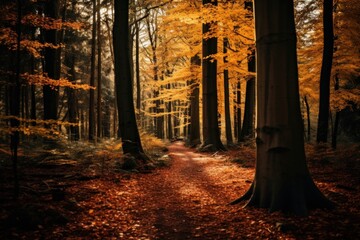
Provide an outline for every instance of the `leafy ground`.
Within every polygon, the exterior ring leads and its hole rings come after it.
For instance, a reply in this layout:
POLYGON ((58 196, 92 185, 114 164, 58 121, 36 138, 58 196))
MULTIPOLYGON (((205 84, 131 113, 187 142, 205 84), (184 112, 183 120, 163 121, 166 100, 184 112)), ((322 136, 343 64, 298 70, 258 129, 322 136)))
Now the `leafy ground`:
POLYGON ((323 147, 307 146, 308 164, 317 186, 338 206, 333 211, 319 210, 311 211, 308 217, 302 218, 276 213, 269 214, 265 209, 242 208, 242 204, 231 206, 227 204, 242 195, 249 187, 253 178, 255 155, 254 149, 250 147, 235 148, 227 152, 207 153, 200 153, 185 147, 182 142, 176 142, 153 154, 158 160, 142 172, 120 170, 115 149, 96 150, 91 148, 81 153, 81 146, 72 146, 79 156, 63 152, 23 154, 23 158, 28 160, 21 168, 22 193, 18 202, 11 201, 10 166, 1 161, 0 178, 1 182, 0 211, 0 239, 195 239, 360 239, 360 196, 359 192, 360 146, 342 147, 335 152, 323 147))

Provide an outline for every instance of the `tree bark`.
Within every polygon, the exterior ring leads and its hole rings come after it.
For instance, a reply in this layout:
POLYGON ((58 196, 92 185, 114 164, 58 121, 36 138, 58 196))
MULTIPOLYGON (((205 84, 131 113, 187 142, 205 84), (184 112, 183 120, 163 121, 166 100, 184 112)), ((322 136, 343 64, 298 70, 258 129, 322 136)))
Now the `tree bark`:
MULTIPOLYGON (((218 114, 217 85, 217 61, 209 56, 217 53, 217 39, 218 38, 214 37, 202 40, 203 62, 202 68, 203 74, 203 79, 202 83, 203 93, 203 142, 203 150, 217 151, 218 150, 226 150, 222 143, 220 139, 220 130, 218 124, 218 114)), ((209 32, 212 23, 203 23, 203 35, 209 32)), ((217 7, 217 0, 214 1, 210 0, 204 0, 201 2, 205 5, 206 4, 211 4, 217 7)))
POLYGON ((328 132, 330 91, 330 84, 331 74, 333 55, 334 39, 333 26, 333 0, 323 1, 323 24, 324 40, 323 55, 321 72, 320 81, 320 94, 319 111, 317 131, 317 141, 318 143, 322 142, 325 143, 327 142, 328 132))
POLYGON ((257 51, 257 99, 258 105, 257 128, 257 154, 255 178, 251 187, 245 195, 233 203, 245 199, 249 199, 247 206, 254 206, 262 208, 268 208, 270 212, 277 211, 293 213, 297 215, 308 215, 308 209, 315 208, 332 207, 331 203, 323 196, 312 180, 306 165, 303 134, 303 127, 300 109, 296 49, 296 36, 294 20, 294 7, 292 1, 282 0, 267 1, 263 0, 255 0, 256 47, 257 51))
MULTIPOLYGON (((91 59, 90 86, 95 87, 95 71, 96 40, 96 0, 93 0, 93 12, 92 16, 93 20, 92 21, 92 30, 91 49, 91 59)), ((95 90, 90 88, 89 105, 88 133, 88 137, 89 141, 94 141, 95 139, 95 90)))
MULTIPOLYGON (((201 143, 200 135, 200 131, 199 100, 199 84, 195 81, 197 80, 191 80, 190 83, 191 87, 190 106, 190 119, 189 140, 189 144, 191 147, 195 147, 201 143)), ((192 71, 192 67, 193 68, 197 66, 201 67, 201 61, 200 56, 196 55, 191 58, 191 62, 190 71, 192 71)))
POLYGON ((311 126, 310 111, 310 107, 306 96, 305 95, 304 100, 306 106, 307 122, 307 141, 310 142, 311 140, 311 126))
POLYGON ((246 84, 245 103, 244 114, 243 123, 240 134, 239 139, 241 141, 251 138, 254 136, 254 122, 255 102, 255 78, 253 77, 249 77, 251 78, 247 80, 246 84))
MULTIPOLYGON (((229 79, 229 73, 227 68, 225 68, 224 71, 224 95, 225 101, 224 99, 225 117, 225 131, 226 135, 227 145, 232 145, 233 143, 232 132, 231 121, 230 112, 230 108, 229 79)), ((224 38, 223 43, 223 53, 226 54, 229 43, 227 38, 224 38)), ((228 62, 225 55, 223 59, 223 60, 225 64, 228 62)))
POLYGON ((128 153, 137 157, 143 158, 141 160, 146 160, 142 146, 136 122, 135 112, 133 98, 133 89, 131 75, 129 40, 128 12, 129 8, 129 0, 114 1, 115 17, 113 29, 115 66, 115 80, 117 96, 118 115, 119 121, 120 134, 122 142, 122 146, 124 154, 128 153))
MULTIPOLYGON (((255 77, 250 75, 246 82, 245 105, 244 112, 243 125, 241 129, 241 133, 238 140, 242 141, 254 137, 254 124, 255 102, 255 77)), ((248 72, 252 73, 256 73, 256 63, 255 50, 254 46, 250 46, 248 50, 251 52, 247 55, 248 65, 248 72)), ((246 18, 253 19, 253 4, 252 0, 246 0, 244 6, 249 12, 246 14, 246 18)))
MULTIPOLYGON (((21 22, 22 16, 22 8, 21 10, 22 5, 21 0, 17 0, 17 20, 16 25, 17 41, 16 58, 13 74, 15 84, 10 86, 10 94, 11 92, 10 101, 10 115, 19 118, 20 116, 20 87, 21 55, 21 30, 22 26, 21 22)), ((15 200, 19 197, 19 193, 20 185, 19 187, 18 168, 18 156, 19 136, 19 132, 17 128, 21 125, 18 119, 12 118, 10 121, 11 128, 16 129, 11 131, 10 145, 12 165, 13 175, 14 189, 13 196, 15 200)))
POLYGON ((100 13, 101 9, 100 0, 97 0, 97 51, 97 58, 97 109, 97 137, 99 140, 102 136, 102 124, 103 126, 102 119, 102 55, 101 57, 102 51, 102 46, 101 25, 101 17, 100 13))
MULTIPOLYGON (((332 135, 332 148, 335 149, 336 149, 337 145, 337 140, 338 130, 340 118, 340 112, 337 110, 335 110, 335 117, 333 130, 332 135)), ((334 89, 335 91, 339 90, 339 78, 336 74, 335 79, 335 85, 334 89)))
MULTIPOLYGON (((59 96, 57 87, 54 88, 53 86, 45 85, 43 88, 44 115, 44 120, 55 120, 59 117, 57 115, 58 105, 58 98, 59 96)), ((56 80, 60 79, 60 48, 45 47, 44 66, 44 70, 47 74, 49 78, 56 80)), ((52 1, 47 1, 45 4, 45 16, 55 19, 59 19, 59 0, 54 0, 52 1)), ((59 32, 56 30, 45 30, 45 41, 56 46, 60 45, 59 36, 59 32)))
POLYGON ((240 79, 238 79, 235 88, 235 110, 235 122, 234 120, 235 129, 234 127, 235 134, 234 134, 237 139, 238 144, 240 142, 241 128, 242 124, 241 117, 241 86, 240 79))

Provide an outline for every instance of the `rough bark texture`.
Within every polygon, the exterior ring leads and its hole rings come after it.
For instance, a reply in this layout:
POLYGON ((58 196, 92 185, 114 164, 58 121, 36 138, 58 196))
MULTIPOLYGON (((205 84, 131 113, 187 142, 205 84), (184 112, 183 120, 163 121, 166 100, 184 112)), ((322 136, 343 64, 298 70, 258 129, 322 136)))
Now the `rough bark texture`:
POLYGON ((333 26, 333 0, 323 1, 323 18, 324 40, 323 55, 321 72, 320 81, 319 114, 318 118, 317 137, 317 142, 327 142, 328 132, 329 109, 330 89, 331 70, 332 66, 333 54, 334 41, 333 26))
MULTIPOLYGON (((210 59, 209 56, 217 53, 217 38, 213 37, 208 39, 203 39, 202 45, 203 53, 203 81, 202 85, 203 89, 203 149, 212 151, 221 150, 225 150, 225 149, 220 139, 220 132, 218 124, 217 94, 217 61, 214 59, 210 59)), ((203 34, 204 34, 210 31, 210 23, 203 23, 203 34)), ((203 0, 203 4, 210 4, 217 5, 217 1, 203 0)))
POLYGON ((141 143, 136 121, 133 99, 133 93, 130 62, 129 39, 128 18, 129 0, 114 1, 115 13, 115 18, 113 31, 115 66, 115 79, 119 122, 120 134, 122 141, 122 146, 124 154, 128 153, 137 156, 141 155, 144 157, 141 143))
POLYGON ((249 198, 248 206, 267 208, 271 211, 281 211, 293 213, 299 215, 306 215, 309 208, 324 207, 331 207, 330 203, 318 189, 312 180, 306 166, 303 135, 303 127, 300 109, 296 52, 296 38, 293 9, 293 1, 281 0, 270 1, 258 0, 255 3, 255 17, 257 57, 257 92, 258 102, 257 133, 257 157, 255 179, 249 191, 243 198, 249 198))

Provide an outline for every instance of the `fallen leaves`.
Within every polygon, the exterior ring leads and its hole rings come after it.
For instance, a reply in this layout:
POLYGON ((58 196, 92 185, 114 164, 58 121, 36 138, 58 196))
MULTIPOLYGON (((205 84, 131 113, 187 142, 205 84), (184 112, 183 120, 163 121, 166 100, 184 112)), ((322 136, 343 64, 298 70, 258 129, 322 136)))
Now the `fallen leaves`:
MULTIPOLYGON (((39 238, 48 239, 157 239, 355 239, 359 231, 359 209, 360 197, 358 191, 358 178, 353 176, 358 167, 355 163, 350 169, 345 166, 352 160, 347 158, 347 163, 338 163, 339 156, 332 152, 332 164, 322 165, 309 158, 311 170, 316 181, 321 190, 339 204, 334 211, 313 210, 307 218, 292 217, 279 213, 268 213, 265 209, 245 208, 240 205, 230 206, 226 204, 237 198, 248 189, 254 174, 254 167, 242 167, 253 164, 254 157, 248 148, 245 152, 246 158, 238 149, 214 155, 202 153, 197 153, 186 148, 179 142, 169 146, 169 155, 172 159, 172 166, 156 170, 148 174, 135 174, 115 173, 105 174, 98 178, 83 181, 72 179, 77 182, 66 189, 66 199, 57 203, 56 208, 69 216, 70 221, 66 226, 56 225, 52 227, 40 225, 35 231, 22 232, 15 229, 8 229, 4 239, 10 235, 18 238, 35 239, 39 238), (238 166, 230 160, 233 159, 242 159, 238 166)), ((42 204, 52 203, 48 200, 42 204)))

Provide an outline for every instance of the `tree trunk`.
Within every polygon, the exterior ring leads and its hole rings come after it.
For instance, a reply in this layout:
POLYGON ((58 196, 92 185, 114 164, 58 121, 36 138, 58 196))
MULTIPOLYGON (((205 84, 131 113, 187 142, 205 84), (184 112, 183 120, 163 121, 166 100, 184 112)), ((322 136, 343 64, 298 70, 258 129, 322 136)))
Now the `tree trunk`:
POLYGON ((235 128, 234 127, 235 134, 234 134, 237 139, 238 144, 240 142, 241 128, 242 124, 241 117, 241 86, 240 79, 238 79, 236 85, 235 90, 235 112, 234 116, 235 120, 234 122, 235 128))
POLYGON ((243 123, 240 134, 239 139, 241 141, 251 138, 254 136, 254 122, 255 102, 255 78, 253 77, 249 77, 251 78, 247 80, 246 85, 245 105, 243 123))
MULTIPOLYGON (((44 120, 55 120, 59 117, 57 115, 58 105, 58 96, 59 98, 58 87, 46 85, 43 88, 44 115, 44 120)), ((49 78, 56 80, 60 79, 60 48, 45 47, 44 66, 44 70, 47 74, 49 78)), ((59 0, 54 0, 52 1, 47 1, 45 5, 45 16, 55 19, 59 19, 59 0)), ((59 31, 50 29, 45 31, 45 41, 50 44, 57 46, 60 44, 59 37, 59 31)))
MULTIPOLYGON (((240 142, 250 138, 254 138, 254 124, 255 102, 255 76, 249 76, 246 83, 245 104, 244 113, 243 124, 239 138, 240 142)), ((256 73, 256 62, 255 51, 254 46, 250 46, 248 50, 251 52, 247 55, 248 65, 248 72, 252 73, 256 73)), ((246 18, 253 19, 253 4, 252 0, 247 0, 244 4, 245 9, 249 11, 246 15, 246 18)))
MULTIPOLYGON (((231 121, 230 112, 230 108, 229 79, 229 74, 228 70, 225 66, 224 73, 224 94, 225 102, 224 100, 225 114, 225 129, 226 135, 227 145, 232 145, 233 143, 232 132, 231 121)), ((223 43, 223 53, 226 54, 229 43, 227 38, 224 38, 223 43)), ((228 62, 225 55, 224 60, 225 64, 228 62)))
POLYGON ((140 45, 139 32, 139 24, 136 20, 135 27, 135 67, 136 85, 136 108, 138 116, 140 119, 141 107, 141 94, 140 75, 140 48, 139 43, 140 45))
MULTIPOLYGON (((201 143, 200 135, 200 131, 199 100, 199 84, 195 81, 197 80, 191 80, 190 83, 191 87, 190 106, 190 121, 189 140, 189 144, 191 147, 195 147, 201 143)), ((191 69, 197 66, 201 67, 201 61, 200 56, 196 55, 191 58, 191 69)))
POLYGON ((141 157, 144 161, 146 159, 141 143, 136 121, 133 99, 133 91, 131 75, 129 40, 128 12, 129 8, 129 0, 114 1, 115 17, 113 29, 114 52, 115 62, 115 79, 119 122, 120 134, 122 142, 122 147, 124 154, 128 153, 137 157, 141 157))
POLYGON ((100 13, 101 9, 100 0, 97 0, 97 45, 98 49, 97 54, 98 59, 97 64, 97 137, 99 140, 102 136, 102 85, 102 57, 101 55, 102 51, 102 47, 101 26, 101 18, 100 13))
POLYGON ((332 67, 333 53, 334 42, 333 25, 333 0, 323 1, 323 22, 324 40, 323 55, 321 72, 320 81, 320 94, 319 111, 317 131, 317 141, 318 143, 322 142, 327 143, 328 132, 329 110, 330 88, 331 71, 332 67))
MULTIPOLYGON (((167 118, 167 136, 168 140, 172 140, 173 138, 173 134, 172 117, 172 101, 169 101, 167 104, 167 113, 168 111, 167 118)), ((171 83, 167 84, 167 89, 171 89, 171 84, 169 84, 171 83)))
MULTIPOLYGON (((96 0, 93 0, 92 29, 91 50, 91 59, 90 86, 95 87, 95 71, 96 39, 96 0)), ((88 137, 89 141, 94 141, 95 139, 95 90, 90 88, 89 104, 88 133, 88 137)))
MULTIPOLYGON (((338 130, 340 118, 340 112, 337 110, 335 110, 335 117, 333 130, 332 135, 332 148, 335 149, 336 149, 337 145, 337 140, 338 130)), ((334 89, 335 91, 339 90, 339 78, 337 74, 336 73, 335 80, 335 85, 334 89)))
MULTIPOLYGON (((79 124, 78 101, 77 102, 76 92, 77 90, 69 88, 66 89, 68 100, 68 118, 70 123, 72 123, 79 124)), ((65 56, 65 64, 69 69, 70 67, 70 79, 68 79, 72 82, 76 81, 75 60, 75 55, 73 54, 74 50, 72 46, 72 53, 67 53, 65 56)), ((72 141, 78 141, 80 137, 79 134, 79 126, 70 126, 69 129, 69 135, 71 136, 68 138, 72 141)))
MULTIPOLYGON (((217 83, 217 61, 209 56, 217 53, 217 37, 212 37, 207 39, 203 39, 202 43, 203 55, 203 80, 202 84, 203 90, 203 144, 203 150, 217 151, 218 150, 226 150, 222 143, 220 139, 220 130, 218 124, 218 114, 217 83)), ((211 24, 215 23, 203 23, 203 35, 207 34, 210 30, 211 24)), ((211 4, 217 7, 217 0, 214 1, 210 0, 204 0, 201 2, 205 5, 206 4, 211 4)))
MULTIPOLYGON (((17 21, 16 26, 17 40, 16 59, 14 69, 14 76, 13 74, 15 84, 10 86, 10 94, 11 92, 10 101, 10 115, 19 118, 20 116, 20 83, 21 53, 21 45, 20 47, 21 39, 21 28, 22 11, 21 7, 22 5, 20 0, 17 0, 17 21)), ((10 125, 12 129, 11 136, 10 145, 12 165, 13 170, 14 194, 14 199, 17 199, 19 196, 19 192, 20 186, 19 188, 18 167, 18 156, 19 136, 19 132, 17 129, 20 125, 19 119, 12 118, 10 121, 10 125)))
POLYGON ((312 180, 306 165, 303 134, 303 127, 300 109, 296 49, 296 36, 294 20, 294 7, 292 1, 282 0, 269 1, 265 0, 255 0, 256 47, 257 51, 257 89, 258 105, 257 128, 257 156, 255 178, 250 190, 241 198, 232 203, 238 202, 244 199, 249 199, 247 206, 254 206, 264 208, 268 208, 270 212, 279 211, 293 213, 297 215, 307 215, 309 208, 331 207, 331 203, 323 196, 312 180))
POLYGON ((307 141, 310 142, 311 140, 311 124, 310 113, 310 109, 308 101, 306 96, 305 95, 304 100, 306 106, 307 122, 307 141))

